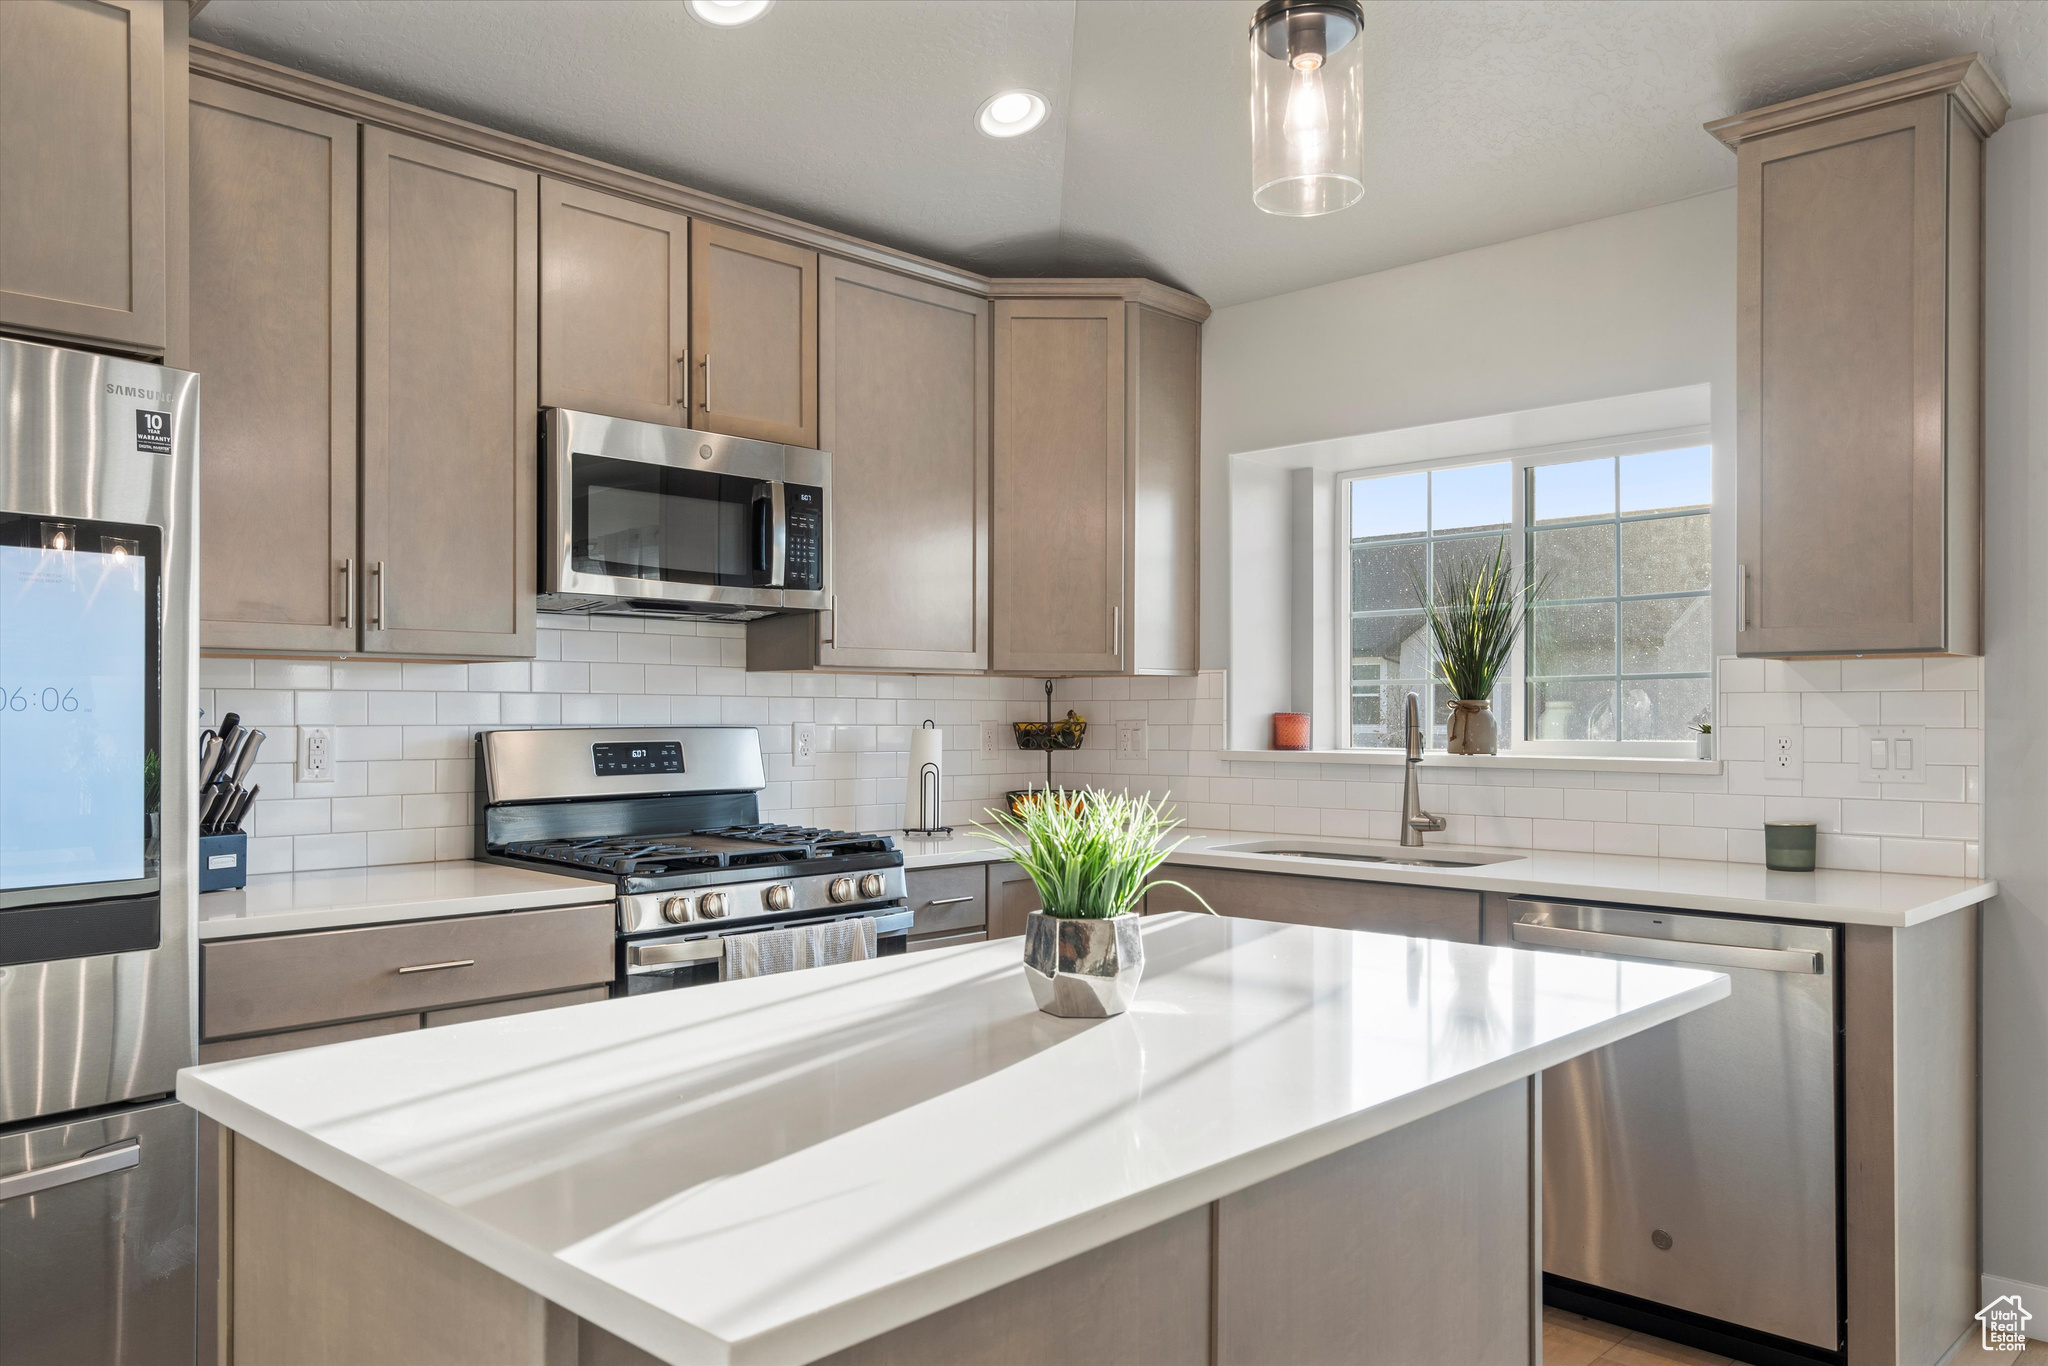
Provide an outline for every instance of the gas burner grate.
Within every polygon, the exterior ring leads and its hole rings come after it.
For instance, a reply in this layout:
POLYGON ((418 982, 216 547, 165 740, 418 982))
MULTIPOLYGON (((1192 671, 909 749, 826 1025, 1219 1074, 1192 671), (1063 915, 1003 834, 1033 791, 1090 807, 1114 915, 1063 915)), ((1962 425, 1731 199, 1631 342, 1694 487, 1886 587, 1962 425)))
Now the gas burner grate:
POLYGON ((525 841, 506 844, 503 853, 534 860, 595 869, 621 876, 669 873, 724 867, 724 859, 717 851, 658 840, 599 838, 580 841, 525 841))

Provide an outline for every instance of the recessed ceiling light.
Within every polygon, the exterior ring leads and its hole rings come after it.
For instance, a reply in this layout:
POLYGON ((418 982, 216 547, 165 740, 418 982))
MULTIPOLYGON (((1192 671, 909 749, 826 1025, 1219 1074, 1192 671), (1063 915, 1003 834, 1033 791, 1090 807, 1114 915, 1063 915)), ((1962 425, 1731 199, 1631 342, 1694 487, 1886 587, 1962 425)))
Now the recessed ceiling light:
POLYGON ((716 27, 729 28, 746 24, 758 18, 770 8, 774 0, 688 0, 688 8, 698 20, 716 27))
POLYGON ((1048 103, 1042 95, 1030 90, 1014 90, 997 94, 981 104, 976 120, 979 130, 990 137, 1007 138, 1027 133, 1040 125, 1048 113, 1048 103))

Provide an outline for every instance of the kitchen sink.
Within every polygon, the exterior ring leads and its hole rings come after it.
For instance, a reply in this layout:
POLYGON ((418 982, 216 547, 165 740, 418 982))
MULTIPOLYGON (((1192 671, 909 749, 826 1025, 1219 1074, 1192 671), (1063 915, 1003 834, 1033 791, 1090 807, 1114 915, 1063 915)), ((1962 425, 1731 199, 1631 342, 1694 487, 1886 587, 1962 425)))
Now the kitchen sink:
POLYGON ((1447 868, 1476 867, 1517 860, 1521 856, 1412 849, 1394 845, 1331 844, 1307 840, 1268 840, 1243 844, 1214 846, 1208 852, 1259 854, 1273 857, 1418 867, 1447 868))

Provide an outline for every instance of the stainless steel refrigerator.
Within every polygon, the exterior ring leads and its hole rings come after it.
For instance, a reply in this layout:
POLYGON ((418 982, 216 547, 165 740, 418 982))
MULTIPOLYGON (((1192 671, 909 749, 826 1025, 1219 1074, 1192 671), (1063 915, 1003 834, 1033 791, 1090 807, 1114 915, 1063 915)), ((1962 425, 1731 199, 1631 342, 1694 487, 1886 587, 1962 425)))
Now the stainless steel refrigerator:
POLYGON ((127 360, 0 338, 0 1360, 11 1366, 192 1362, 195 1353, 195 1118, 171 1098, 178 1069, 194 1062, 196 562, 199 381, 195 375, 127 360))

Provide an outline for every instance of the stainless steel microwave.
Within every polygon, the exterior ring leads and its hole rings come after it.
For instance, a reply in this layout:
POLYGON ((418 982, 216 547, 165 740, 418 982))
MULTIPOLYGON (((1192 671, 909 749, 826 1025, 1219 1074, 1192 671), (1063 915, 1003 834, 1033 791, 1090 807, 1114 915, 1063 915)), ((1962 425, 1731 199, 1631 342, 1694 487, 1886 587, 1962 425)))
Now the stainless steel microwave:
POLYGON ((540 610, 619 615, 692 615, 741 620, 797 610, 823 610, 829 605, 830 455, 815 450, 554 408, 543 411, 542 574, 540 610))

